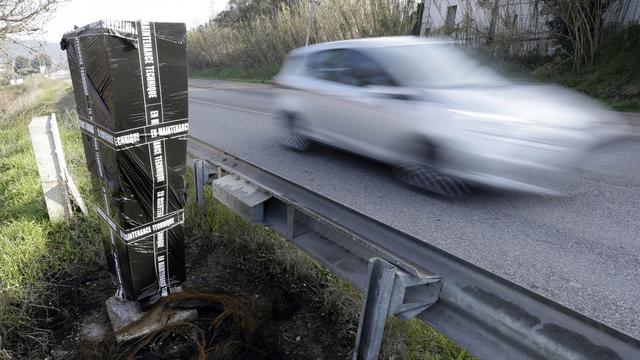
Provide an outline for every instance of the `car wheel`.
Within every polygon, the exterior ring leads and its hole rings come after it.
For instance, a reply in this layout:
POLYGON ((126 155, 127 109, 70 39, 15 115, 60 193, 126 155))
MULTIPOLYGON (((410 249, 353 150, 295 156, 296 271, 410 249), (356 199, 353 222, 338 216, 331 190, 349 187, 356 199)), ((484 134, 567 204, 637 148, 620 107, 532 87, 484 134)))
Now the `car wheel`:
POLYGON ((468 194, 469 190, 464 182, 452 176, 441 173, 430 166, 419 164, 409 165, 399 166, 394 169, 394 173, 399 180, 406 184, 438 194, 448 197, 461 197, 468 194))
POLYGON ((419 141, 414 144, 414 151, 422 161, 420 163, 408 164, 395 167, 394 172, 397 178, 404 183, 425 190, 448 197, 461 197, 468 194, 469 190, 465 183, 461 180, 453 176, 442 173, 439 169, 440 161, 436 147, 429 142, 419 141))
POLYGON ((298 130, 299 126, 299 119, 295 115, 291 114, 283 115, 286 130, 285 134, 281 137, 280 142, 285 146, 298 151, 304 151, 308 150, 311 146, 311 140, 304 136, 299 134, 298 130))

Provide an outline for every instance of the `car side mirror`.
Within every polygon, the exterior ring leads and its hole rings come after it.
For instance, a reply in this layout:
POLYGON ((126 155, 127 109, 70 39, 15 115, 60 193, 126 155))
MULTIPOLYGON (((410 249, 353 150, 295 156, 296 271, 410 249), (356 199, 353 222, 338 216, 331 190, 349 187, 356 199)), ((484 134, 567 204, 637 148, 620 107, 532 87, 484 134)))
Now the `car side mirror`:
POLYGON ((369 93, 376 97, 386 98, 400 100, 417 100, 418 94, 415 90, 408 88, 404 87, 390 86, 367 86, 366 88, 369 93))

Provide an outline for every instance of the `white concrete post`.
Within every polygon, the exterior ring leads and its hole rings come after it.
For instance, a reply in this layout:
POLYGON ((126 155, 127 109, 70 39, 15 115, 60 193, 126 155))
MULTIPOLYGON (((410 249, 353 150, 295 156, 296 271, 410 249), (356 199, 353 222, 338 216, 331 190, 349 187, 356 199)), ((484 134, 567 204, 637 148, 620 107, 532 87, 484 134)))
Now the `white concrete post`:
POLYGON ((50 124, 51 132, 54 143, 54 150, 61 168, 61 177, 67 191, 66 196, 75 203, 84 215, 88 215, 89 213, 75 184, 72 177, 67 168, 60 136, 55 113, 51 113, 50 124))
MULTIPOLYGON (((35 117, 29 125, 29 129, 39 174, 48 214, 51 221, 55 221, 71 217, 72 213, 69 182, 70 178, 68 175, 55 114, 49 116, 35 117)), ((79 202, 76 197, 76 201, 84 213, 86 208, 80 197, 79 202)), ((72 183, 73 190, 78 191, 72 183)))

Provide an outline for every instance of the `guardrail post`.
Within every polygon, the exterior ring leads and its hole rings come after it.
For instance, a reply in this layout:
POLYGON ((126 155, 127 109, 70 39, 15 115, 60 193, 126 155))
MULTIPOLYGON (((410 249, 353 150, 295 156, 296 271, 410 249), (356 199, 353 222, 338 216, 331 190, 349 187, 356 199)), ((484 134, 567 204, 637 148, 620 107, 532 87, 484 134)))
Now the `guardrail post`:
POLYGON ((194 174, 195 190, 196 202, 198 207, 202 207, 204 203, 204 188, 208 175, 206 174, 204 160, 196 159, 198 160, 194 160, 194 174))
POLYGON ((426 275, 419 278, 410 275, 388 262, 380 258, 371 258, 369 262, 368 281, 360 315, 353 360, 374 360, 378 358, 383 336, 386 319, 391 315, 395 315, 404 320, 408 320, 421 313, 437 301, 441 286, 440 277, 432 275, 426 275), (430 296, 414 303, 405 303, 408 287, 431 286, 430 296))
POLYGON ((287 204, 286 225, 287 225, 286 230, 286 239, 292 241, 294 238, 294 231, 295 213, 295 209, 293 205, 291 204, 287 204))

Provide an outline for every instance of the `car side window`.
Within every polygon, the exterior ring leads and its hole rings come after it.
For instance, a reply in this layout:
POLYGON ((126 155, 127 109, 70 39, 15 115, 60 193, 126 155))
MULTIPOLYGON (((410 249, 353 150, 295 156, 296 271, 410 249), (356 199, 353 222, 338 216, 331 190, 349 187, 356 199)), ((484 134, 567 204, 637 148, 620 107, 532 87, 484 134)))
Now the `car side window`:
POLYGON ((327 80, 328 66, 327 58, 328 52, 326 51, 323 51, 310 54, 307 59, 306 65, 308 73, 313 77, 327 80))
POLYGON ((354 79, 350 75, 347 67, 347 55, 344 50, 338 49, 318 52, 310 55, 307 64, 308 70, 310 75, 316 78, 334 82, 342 83, 350 85, 357 86, 354 79))
POLYGON ((351 70, 351 75, 360 87, 371 86, 397 86, 397 84, 375 60, 363 53, 356 51, 349 51, 352 53, 349 57, 349 64, 348 66, 351 70))
POLYGON ((310 55, 307 61, 307 66, 309 74, 316 78, 358 87, 362 87, 375 85, 382 86, 398 86, 395 82, 382 68, 378 63, 363 53, 356 51, 344 49, 335 49, 315 53, 310 55))

